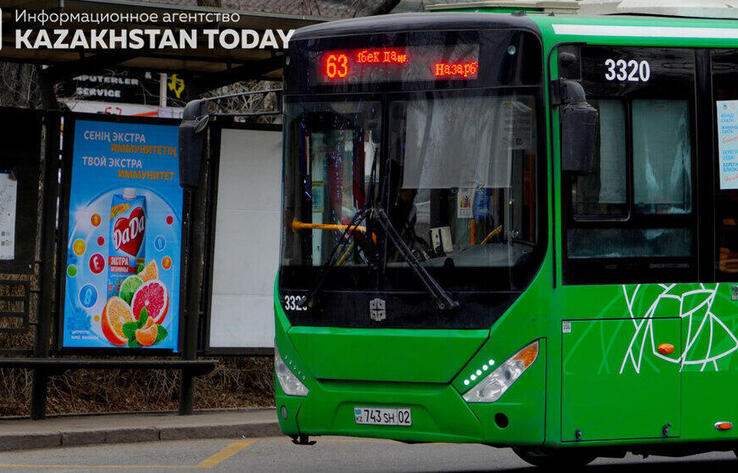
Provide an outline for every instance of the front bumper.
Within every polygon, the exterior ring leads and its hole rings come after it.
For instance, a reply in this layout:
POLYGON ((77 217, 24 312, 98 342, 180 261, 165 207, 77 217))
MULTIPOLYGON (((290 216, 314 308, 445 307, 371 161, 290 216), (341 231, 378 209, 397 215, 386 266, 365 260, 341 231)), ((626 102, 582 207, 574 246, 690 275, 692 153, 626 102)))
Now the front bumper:
POLYGON ((310 391, 307 397, 286 396, 276 382, 276 405, 282 431, 289 435, 333 435, 384 438, 408 442, 480 443, 495 445, 540 445, 544 443, 545 420, 545 349, 538 359, 498 402, 487 404, 466 403, 453 385, 438 383, 414 383, 314 380, 310 384, 310 391), (357 407, 408 407, 412 409, 412 426, 390 426, 356 425, 352 408, 357 407))

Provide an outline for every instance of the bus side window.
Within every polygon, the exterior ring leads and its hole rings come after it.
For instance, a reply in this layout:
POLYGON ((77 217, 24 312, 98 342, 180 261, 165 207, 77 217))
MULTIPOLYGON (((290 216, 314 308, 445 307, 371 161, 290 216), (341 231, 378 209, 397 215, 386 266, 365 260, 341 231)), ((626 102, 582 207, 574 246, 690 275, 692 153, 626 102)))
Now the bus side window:
POLYGON ((598 149, 599 160, 595 161, 592 173, 575 177, 572 187, 572 200, 574 219, 581 220, 597 217, 625 217, 627 212, 626 199, 626 109, 623 100, 603 99, 589 102, 598 110, 600 118, 600 137, 598 149))
POLYGON ((691 212, 691 141, 689 103, 685 100, 634 100, 632 105, 633 109, 633 149, 635 205, 638 212, 644 214, 685 214, 691 212))
POLYGON ((564 247, 563 276, 565 284, 603 284, 645 282, 691 281, 697 278, 697 260, 694 254, 697 229, 696 207, 693 202, 694 184, 694 76, 694 51, 654 48, 628 48, 587 46, 581 48, 582 66, 582 83, 588 103, 598 109, 600 122, 599 150, 588 174, 564 173, 562 177, 566 205, 563 210, 564 247), (651 69, 649 80, 637 83, 607 79, 606 63, 613 57, 647 61, 651 69))
POLYGON ((692 167, 689 107, 687 101, 667 100, 634 100, 629 105, 632 111, 632 176, 633 198, 629 200, 627 194, 625 106, 623 101, 602 100, 598 103, 601 117, 600 161, 594 165, 594 173, 575 177, 572 187, 574 220, 582 222, 588 220, 590 225, 578 230, 574 224, 568 234, 569 258, 631 258, 688 256, 691 248, 691 233, 685 228, 661 228, 649 226, 637 215, 656 215, 686 214, 691 212, 692 167), (608 220, 620 221, 620 228, 609 228, 608 220), (628 200, 633 202, 633 210, 629 211, 628 200), (597 229, 592 227, 598 220, 602 222, 597 229))

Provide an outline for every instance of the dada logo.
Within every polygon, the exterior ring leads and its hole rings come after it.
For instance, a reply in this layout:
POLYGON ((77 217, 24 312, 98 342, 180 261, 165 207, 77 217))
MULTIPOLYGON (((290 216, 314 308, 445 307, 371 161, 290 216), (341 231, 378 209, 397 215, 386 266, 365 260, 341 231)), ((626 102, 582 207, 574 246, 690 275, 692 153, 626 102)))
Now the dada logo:
POLYGON ((143 243, 145 230, 145 214, 142 207, 135 207, 130 213, 128 217, 121 217, 116 220, 113 227, 113 244, 115 251, 122 251, 132 256, 137 256, 143 243))

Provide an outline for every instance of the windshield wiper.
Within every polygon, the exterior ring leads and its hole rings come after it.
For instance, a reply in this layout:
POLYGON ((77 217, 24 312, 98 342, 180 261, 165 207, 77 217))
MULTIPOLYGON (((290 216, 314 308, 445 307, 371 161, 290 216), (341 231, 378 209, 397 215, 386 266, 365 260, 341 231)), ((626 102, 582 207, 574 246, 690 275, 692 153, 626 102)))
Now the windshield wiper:
POLYGON ((397 248, 410 267, 414 271, 434 300, 439 310, 451 310, 459 307, 459 303, 451 297, 448 293, 428 272, 401 237, 382 208, 364 208, 356 213, 343 232, 338 242, 332 249, 328 259, 323 265, 321 274, 318 281, 313 288, 305 303, 308 308, 314 308, 317 295, 321 290, 331 270, 335 267, 336 257, 351 239, 349 236, 356 232, 363 220, 370 219, 378 225, 397 248))
POLYGON ((434 299, 439 310, 449 310, 459 308, 459 303, 451 297, 445 289, 431 276, 412 251, 407 245, 392 224, 384 209, 380 208, 374 208, 370 210, 370 218, 378 224, 400 252, 408 264, 416 274, 434 299))
POLYGON ((356 212, 349 224, 346 227, 340 237, 338 242, 334 245, 328 258, 323 265, 319 279, 311 291, 305 303, 306 306, 313 309, 316 297, 324 284, 331 269, 336 266, 336 257, 351 239, 348 235, 353 235, 359 228, 362 221, 366 219, 369 209, 365 208, 356 212))

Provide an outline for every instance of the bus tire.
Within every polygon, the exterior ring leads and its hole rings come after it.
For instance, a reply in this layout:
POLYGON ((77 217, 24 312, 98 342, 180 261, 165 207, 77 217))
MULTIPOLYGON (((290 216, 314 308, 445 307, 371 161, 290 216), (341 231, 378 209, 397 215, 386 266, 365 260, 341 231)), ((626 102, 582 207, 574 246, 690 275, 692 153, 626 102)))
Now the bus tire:
POLYGON ((524 461, 532 465, 543 469, 576 468, 583 467, 595 460, 596 456, 587 452, 572 450, 541 450, 536 448, 524 447, 513 447, 514 453, 524 461))

